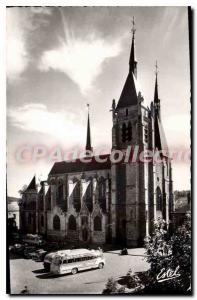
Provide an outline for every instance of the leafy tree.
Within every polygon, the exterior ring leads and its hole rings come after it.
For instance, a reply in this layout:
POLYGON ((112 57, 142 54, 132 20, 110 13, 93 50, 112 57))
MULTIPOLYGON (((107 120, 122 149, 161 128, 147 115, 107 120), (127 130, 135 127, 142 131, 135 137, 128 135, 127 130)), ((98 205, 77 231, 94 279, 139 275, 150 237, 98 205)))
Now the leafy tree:
POLYGON ((173 294, 185 294, 190 293, 191 271, 191 219, 190 215, 187 215, 184 224, 178 228, 174 235, 171 237, 167 234, 166 225, 164 220, 157 220, 159 221, 154 223, 155 227, 154 233, 151 237, 147 237, 145 243, 146 246, 147 260, 150 264, 149 277, 150 275, 150 282, 146 286, 144 293, 155 293, 162 294, 160 293, 173 294), (178 268, 179 277, 162 282, 158 282, 157 276, 162 270, 166 271, 170 269, 174 271, 177 269, 178 268))

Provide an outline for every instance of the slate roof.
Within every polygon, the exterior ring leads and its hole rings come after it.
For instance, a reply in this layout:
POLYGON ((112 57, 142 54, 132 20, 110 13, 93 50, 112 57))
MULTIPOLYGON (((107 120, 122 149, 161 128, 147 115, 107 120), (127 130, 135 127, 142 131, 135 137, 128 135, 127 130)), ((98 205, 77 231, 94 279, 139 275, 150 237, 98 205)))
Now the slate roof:
POLYGON ((158 117, 155 117, 155 147, 159 150, 165 150, 167 155, 168 156, 169 156, 169 152, 167 143, 163 127, 161 122, 158 117))
POLYGON ((137 105, 137 91, 135 83, 134 75, 131 71, 128 75, 124 86, 116 109, 122 108, 134 105, 137 105))
POLYGON ((110 155, 108 154, 104 154, 106 155, 100 155, 100 158, 103 159, 107 158, 107 161, 105 162, 97 162, 94 155, 93 158, 92 156, 91 162, 83 162, 80 160, 79 159, 74 162, 66 161, 58 162, 54 164, 49 174, 50 175, 60 174, 69 173, 81 172, 99 170, 110 169, 111 167, 110 155))
POLYGON ((34 176, 31 181, 26 190, 26 191, 29 190, 35 190, 36 188, 36 180, 35 176, 34 176))

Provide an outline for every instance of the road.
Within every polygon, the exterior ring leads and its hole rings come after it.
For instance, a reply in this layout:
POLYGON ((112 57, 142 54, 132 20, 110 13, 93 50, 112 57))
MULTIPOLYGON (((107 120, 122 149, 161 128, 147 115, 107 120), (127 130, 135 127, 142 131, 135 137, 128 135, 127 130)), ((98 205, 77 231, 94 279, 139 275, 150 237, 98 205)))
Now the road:
POLYGON ((20 258, 10 260, 10 268, 11 294, 19 294, 26 284, 31 294, 101 294, 109 277, 118 278, 125 275, 130 268, 134 272, 144 271, 148 269, 148 264, 145 259, 143 248, 137 248, 135 249, 128 249, 129 256, 119 256, 120 250, 105 252, 104 254, 106 262, 105 268, 100 270, 98 269, 90 270, 78 273, 74 276, 69 274, 58 277, 52 276, 44 271, 42 263, 20 258))

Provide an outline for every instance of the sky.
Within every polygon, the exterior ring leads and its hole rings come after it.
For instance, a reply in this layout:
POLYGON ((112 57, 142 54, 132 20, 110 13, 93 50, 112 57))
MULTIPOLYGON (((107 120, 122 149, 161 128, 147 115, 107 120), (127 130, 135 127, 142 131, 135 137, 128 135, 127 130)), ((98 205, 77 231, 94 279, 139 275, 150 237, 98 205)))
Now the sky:
MULTIPOLYGON (((111 140, 112 118, 110 111, 112 99, 118 101, 127 75, 131 42, 131 27, 133 15, 135 17, 136 29, 135 39, 136 45, 136 55, 138 63, 138 79, 140 83, 141 91, 147 106, 153 100, 155 75, 155 63, 157 59, 159 70, 158 76, 159 96, 161 103, 161 116, 168 144, 170 150, 188 151, 190 147, 190 82, 189 59, 187 7, 17 7, 7 8, 7 149, 7 187, 9 196, 19 196, 18 192, 24 185, 28 184, 35 174, 39 180, 46 178, 53 164, 49 156, 57 146, 65 151, 85 147, 86 139, 87 113, 87 103, 90 103, 90 117, 92 145, 94 149, 101 147, 109 152, 111 148, 111 140), (23 146, 29 146, 32 152, 37 146, 47 149, 45 155, 37 161, 22 162, 17 159, 18 149, 23 146)), ((190 189, 190 163, 173 161, 173 172, 174 190, 190 189)))

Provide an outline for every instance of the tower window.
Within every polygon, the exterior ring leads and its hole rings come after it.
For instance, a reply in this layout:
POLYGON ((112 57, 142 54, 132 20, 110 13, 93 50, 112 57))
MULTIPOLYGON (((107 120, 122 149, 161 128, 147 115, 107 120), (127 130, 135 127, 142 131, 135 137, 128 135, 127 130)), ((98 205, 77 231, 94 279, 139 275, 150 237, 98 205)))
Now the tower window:
POLYGON ((144 139, 147 144, 148 142, 148 127, 149 126, 145 125, 144 130, 144 139))
POLYGON ((122 142, 125 143, 126 141, 126 125, 127 124, 123 123, 122 128, 122 142))
POLYGON ((128 109, 126 109, 126 116, 128 116, 128 109))
POLYGON ((132 137, 132 129, 131 122, 128 123, 127 132, 127 141, 131 141, 132 137))

